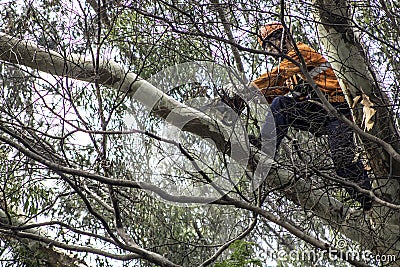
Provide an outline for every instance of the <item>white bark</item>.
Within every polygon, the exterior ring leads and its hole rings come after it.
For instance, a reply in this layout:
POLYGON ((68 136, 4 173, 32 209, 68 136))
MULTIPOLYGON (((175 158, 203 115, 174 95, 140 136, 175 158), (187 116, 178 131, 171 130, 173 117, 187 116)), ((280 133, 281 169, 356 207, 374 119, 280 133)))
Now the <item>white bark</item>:
MULTIPOLYGON (((364 101, 364 106, 353 102, 357 95, 362 95, 365 101, 367 96, 373 104, 375 114, 371 121, 372 129, 364 130, 392 145, 395 150, 399 152, 398 134, 395 127, 394 118, 387 107, 389 103, 376 78, 373 69, 368 61, 356 35, 353 30, 350 22, 349 3, 344 0, 337 1, 315 0, 315 15, 318 25, 318 31, 320 35, 320 39, 328 55, 328 60, 331 64, 340 82, 341 87, 347 95, 347 99, 350 106, 357 105, 354 111, 357 124, 361 127, 368 110, 364 101)), ((380 179, 374 180, 375 193, 381 198, 395 204, 400 204, 400 189, 399 180, 395 178, 400 176, 400 162, 393 159, 383 149, 367 139, 363 139, 364 145, 369 157, 369 161, 374 173, 380 179)), ((398 208, 394 210, 384 207, 375 207, 373 215, 381 240, 376 240, 379 251, 385 251, 390 245, 399 243, 400 232, 397 226, 400 225, 400 213, 398 208)), ((400 248, 397 244, 392 251, 398 254, 400 248)))
MULTIPOLYGON (((320 34, 320 39, 328 55, 328 58, 338 78, 342 88, 347 94, 347 99, 351 107, 354 104, 358 107, 354 109, 357 124, 361 127, 362 121, 368 108, 363 109, 363 105, 353 102, 357 95, 363 94, 368 97, 373 104, 380 107, 371 107, 376 112, 372 119, 373 125, 370 133, 392 145, 394 149, 398 152, 400 151, 394 118, 386 106, 389 104, 384 92, 380 88, 374 76, 376 76, 367 60, 363 50, 351 27, 349 20, 348 3, 344 0, 336 2, 320 0, 316 0, 315 3, 316 10, 315 14, 318 21, 318 30, 320 34)), ((380 177, 387 177, 387 180, 379 180, 377 186, 380 186, 380 195, 384 198, 393 203, 400 203, 400 187, 398 181, 392 177, 400 177, 400 162, 391 158, 381 147, 377 146, 367 139, 364 140, 366 149, 370 155, 370 163, 376 175, 380 177)))

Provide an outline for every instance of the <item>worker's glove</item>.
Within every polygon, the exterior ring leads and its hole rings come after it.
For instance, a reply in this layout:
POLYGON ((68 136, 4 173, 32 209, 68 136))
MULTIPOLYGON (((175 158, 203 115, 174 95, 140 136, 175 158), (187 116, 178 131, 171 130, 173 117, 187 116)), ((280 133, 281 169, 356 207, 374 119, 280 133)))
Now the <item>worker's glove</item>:
POLYGON ((246 106, 246 104, 242 97, 238 94, 237 93, 241 88, 233 84, 228 84, 219 92, 222 103, 223 102, 231 108, 232 108, 239 116, 246 106))
POLYGON ((252 84, 248 85, 234 84, 226 84, 223 88, 219 93, 221 100, 222 101, 231 108, 239 115, 240 115, 242 111, 246 108, 248 103, 263 103, 265 99, 260 90, 253 85, 252 84))
POLYGON ((224 96, 220 99, 231 108, 239 115, 241 114, 245 107, 246 106, 244 100, 238 95, 236 94, 231 97, 229 96, 224 96))

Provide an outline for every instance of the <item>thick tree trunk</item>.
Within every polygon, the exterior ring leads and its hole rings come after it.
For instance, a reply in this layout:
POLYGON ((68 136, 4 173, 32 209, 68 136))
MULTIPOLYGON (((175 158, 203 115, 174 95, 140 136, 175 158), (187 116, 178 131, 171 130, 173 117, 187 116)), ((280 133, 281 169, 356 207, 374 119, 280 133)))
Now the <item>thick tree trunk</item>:
MULTIPOLYGON (((328 59, 333 67, 342 87, 347 94, 348 100, 351 106, 356 105, 354 111, 357 124, 361 127, 365 127, 365 115, 363 106, 360 102, 355 104, 354 100, 357 96, 368 97, 374 106, 372 107, 376 112, 372 119, 373 124, 372 128, 367 131, 390 144, 399 152, 400 150, 399 137, 395 127, 394 117, 388 106, 390 105, 388 98, 381 88, 372 67, 369 63, 357 37, 351 27, 349 20, 348 6, 346 1, 327 1, 319 0, 316 1, 318 25, 318 30, 320 34, 321 40, 328 55, 328 59)), ((395 178, 400 178, 400 162, 391 159, 389 155, 380 147, 369 140, 363 140, 367 151, 370 157, 369 160, 374 172, 376 176, 380 178, 377 182, 379 186, 383 186, 380 190, 381 196, 393 203, 400 203, 399 185, 395 178)))
MULTIPOLYGON (((395 119, 390 109, 388 98, 380 87, 379 78, 379 73, 375 73, 351 25, 348 1, 342 0, 338 1, 314 0, 315 14, 318 24, 318 31, 329 60, 340 82, 342 88, 347 95, 347 99, 350 106, 354 106, 354 115, 357 125, 365 129, 365 131, 375 136, 389 144, 398 152, 400 152, 400 138, 395 126, 395 119), (367 99, 372 103, 375 114, 366 122, 368 108, 367 99), (357 96, 361 96, 362 102, 357 100, 357 96), (367 129, 368 122, 371 127, 367 129)), ((374 192, 381 198, 396 204, 400 204, 400 162, 395 160, 380 146, 368 139, 363 138, 363 144, 368 156, 368 160, 375 176, 374 185, 374 192)), ((376 207, 374 219, 380 227, 376 228, 382 237, 380 250, 383 251, 399 238, 400 232, 395 230, 400 223, 400 210, 393 210, 383 207, 376 207)))

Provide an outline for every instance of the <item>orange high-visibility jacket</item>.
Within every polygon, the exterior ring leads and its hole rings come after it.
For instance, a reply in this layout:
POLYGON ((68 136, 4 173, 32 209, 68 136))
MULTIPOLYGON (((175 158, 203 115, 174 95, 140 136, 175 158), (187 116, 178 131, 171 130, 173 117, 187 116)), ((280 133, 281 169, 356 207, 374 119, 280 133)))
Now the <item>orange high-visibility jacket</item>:
MULTIPOLYGON (((320 67, 323 66, 327 66, 327 60, 319 53, 307 45, 299 42, 297 45, 298 49, 305 61, 307 68, 310 73, 313 72, 313 78, 319 88, 327 97, 330 102, 344 102, 343 94, 337 79, 332 69, 328 64, 328 67, 320 67)), ((279 95, 284 95, 290 91, 290 86, 287 86, 291 79, 297 75, 299 75, 304 81, 305 79, 299 67, 289 60, 288 59, 284 59, 279 66, 274 68, 269 72, 263 74, 251 83, 252 85, 258 88, 263 94, 269 102, 275 97, 279 95)), ((294 49, 287 52, 287 56, 300 63, 299 57, 294 49)))

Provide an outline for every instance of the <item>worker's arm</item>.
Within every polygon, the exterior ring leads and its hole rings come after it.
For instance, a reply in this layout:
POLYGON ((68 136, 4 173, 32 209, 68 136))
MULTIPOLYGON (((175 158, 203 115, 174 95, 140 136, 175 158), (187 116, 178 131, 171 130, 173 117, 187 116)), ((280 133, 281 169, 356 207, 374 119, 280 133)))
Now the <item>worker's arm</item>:
POLYGON ((252 82, 251 85, 252 85, 261 91, 261 92, 266 98, 270 103, 274 97, 288 93, 288 88, 283 87, 283 83, 287 78, 282 67, 283 61, 279 67, 274 68, 269 72, 264 73, 252 82))
MULTIPOLYGON (((284 81, 296 74, 300 74, 302 73, 299 67, 294 63, 288 59, 284 59, 279 66, 273 69, 269 72, 263 74, 251 83, 252 85, 259 89, 267 99, 270 102, 275 97, 279 95, 283 95, 289 92, 289 88, 283 87, 284 81)), ((307 65, 307 67, 312 68, 319 64, 320 56, 317 52, 305 44, 299 43, 298 48, 307 65)), ((300 62, 299 57, 294 49, 293 49, 288 52, 287 56, 292 58, 296 62, 300 62)))

